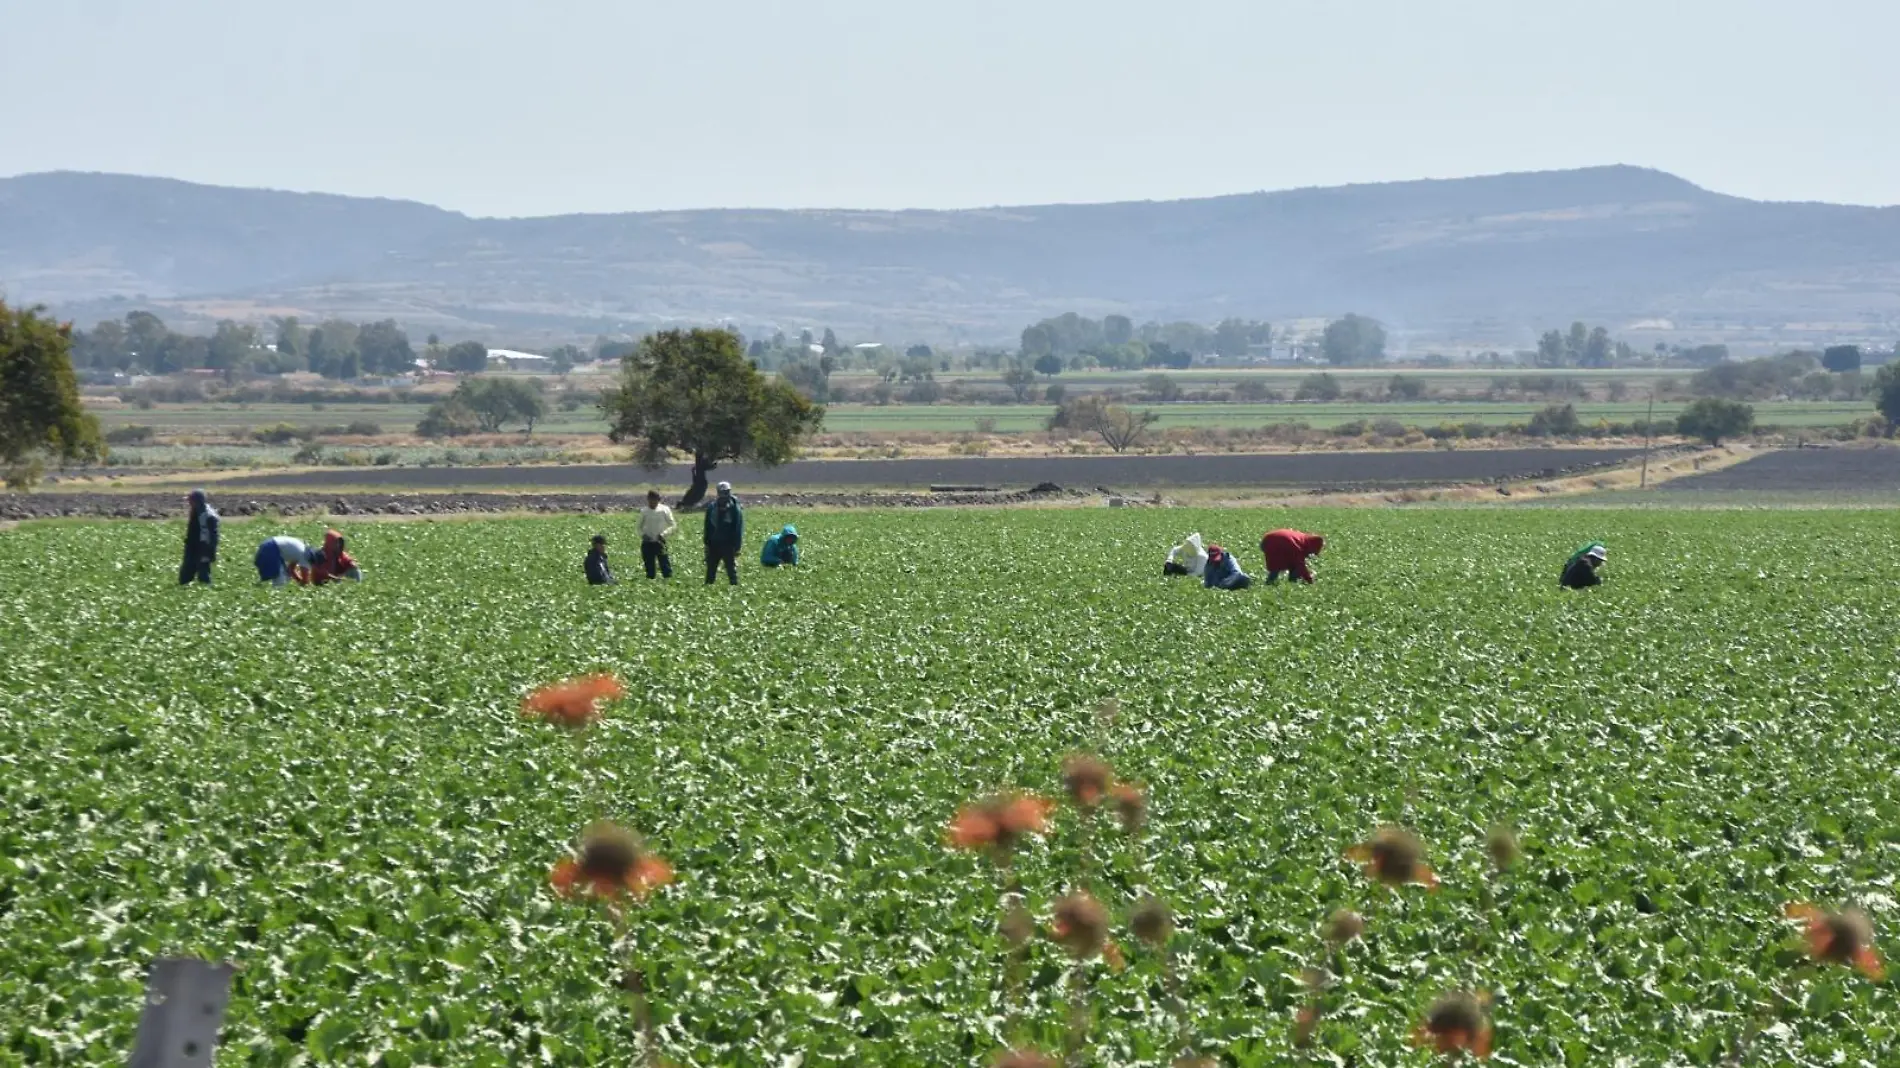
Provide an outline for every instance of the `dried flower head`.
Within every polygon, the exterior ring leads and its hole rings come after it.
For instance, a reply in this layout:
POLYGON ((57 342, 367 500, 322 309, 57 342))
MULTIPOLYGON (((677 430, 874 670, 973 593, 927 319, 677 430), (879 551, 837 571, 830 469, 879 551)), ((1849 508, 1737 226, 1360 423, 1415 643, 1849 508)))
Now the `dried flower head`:
POLYGON ((1109 793, 1118 820, 1125 831, 1132 834, 1140 830, 1145 823, 1147 811, 1147 800, 1143 788, 1137 784, 1118 782, 1111 787, 1109 793))
POLYGON ((947 829, 946 840, 953 848, 969 850, 991 850, 1000 855, 1007 855, 1023 835, 1044 833, 1054 806, 1054 801, 1025 794, 1010 793, 995 795, 960 809, 947 829))
POLYGON ((1091 959, 1102 951, 1108 935, 1109 919, 1106 909, 1085 891, 1078 891, 1059 898, 1055 903, 1051 937, 1079 960, 1091 959))
POLYGON ((603 703, 622 698, 625 694, 624 686, 612 675, 598 674, 549 684, 532 691, 522 702, 522 715, 541 720, 557 727, 573 730, 586 728, 599 719, 603 703))
POLYGON ((1317 1003, 1309 1001, 1298 1010, 1294 1023, 1292 1036, 1294 1047, 1302 1049, 1310 1047, 1321 1016, 1321 1009, 1317 1003))
POLYGON ((1093 809, 1103 800, 1113 782, 1113 774, 1108 765, 1098 758, 1084 754, 1076 754, 1065 759, 1062 768, 1062 775, 1065 789, 1075 804, 1084 809, 1093 809))
POLYGON ((566 896, 583 893, 614 900, 630 895, 635 898, 644 898, 655 889, 673 881, 673 870, 664 859, 647 851, 641 838, 634 832, 602 820, 591 825, 584 831, 578 857, 561 861, 552 871, 550 881, 557 891, 566 896))
POLYGON ((1884 978, 1884 965, 1873 943, 1874 934, 1870 918, 1858 909, 1831 911, 1806 904, 1789 904, 1784 911, 1788 918, 1804 921, 1809 955, 1817 962, 1850 965, 1867 977, 1877 981, 1884 978))
POLYGON ((1497 870, 1502 871, 1511 867, 1520 859, 1522 851, 1516 834, 1512 828, 1504 825, 1496 825, 1487 832, 1486 849, 1492 863, 1497 870))
POLYGON ((1351 909, 1341 909, 1332 913, 1328 918, 1324 927, 1324 937, 1327 942, 1335 946, 1340 946, 1358 939, 1364 934, 1366 923, 1361 915, 1351 909))
POLYGON ((1492 1046, 1492 1029, 1486 1014, 1489 996, 1463 991, 1445 993, 1434 1001, 1413 1034, 1413 1044, 1434 1049, 1438 1053, 1454 1056, 1468 1052, 1481 1059, 1488 1057, 1492 1046))
POLYGON ((1032 916, 1022 905, 1016 904, 1010 908, 999 922, 999 933, 1012 948, 1022 948, 1035 934, 1035 924, 1032 916))
POLYGON ((1027 1049, 1001 1051, 991 1062, 991 1068, 1056 1068, 1058 1061, 1036 1051, 1027 1049))
POLYGON ((1434 890, 1440 883, 1424 860, 1424 848, 1417 837, 1404 829, 1393 826, 1379 828, 1369 841, 1352 847, 1346 854, 1347 858, 1362 863, 1366 874, 1381 883, 1394 887, 1416 882, 1434 890))
POLYGON ((1174 923, 1171 910, 1165 902, 1153 896, 1146 896, 1135 907, 1130 918, 1130 929, 1137 939, 1153 947, 1159 948, 1165 944, 1174 931, 1174 923))
POLYGON ((1119 718, 1121 707, 1119 699, 1115 697, 1103 698, 1097 705, 1095 712, 1095 718, 1097 726, 1102 729, 1113 727, 1119 718))

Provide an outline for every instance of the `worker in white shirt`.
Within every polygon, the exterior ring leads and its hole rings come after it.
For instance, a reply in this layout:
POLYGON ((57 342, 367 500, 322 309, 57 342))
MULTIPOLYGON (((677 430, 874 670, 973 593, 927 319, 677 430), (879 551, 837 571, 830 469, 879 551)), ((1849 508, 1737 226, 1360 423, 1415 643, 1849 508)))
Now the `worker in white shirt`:
POLYGON ((306 573, 313 560, 313 553, 302 540, 288 535, 278 535, 266 539, 259 547, 254 560, 261 581, 268 582, 275 586, 284 586, 293 578, 303 581, 299 573, 306 573))
POLYGON ((647 503, 639 514, 639 531, 641 538, 641 557, 647 578, 654 579, 657 573, 669 579, 673 576, 672 567, 667 549, 667 539, 676 532, 678 526, 672 510, 661 502, 661 494, 656 490, 650 490, 647 495, 647 503))

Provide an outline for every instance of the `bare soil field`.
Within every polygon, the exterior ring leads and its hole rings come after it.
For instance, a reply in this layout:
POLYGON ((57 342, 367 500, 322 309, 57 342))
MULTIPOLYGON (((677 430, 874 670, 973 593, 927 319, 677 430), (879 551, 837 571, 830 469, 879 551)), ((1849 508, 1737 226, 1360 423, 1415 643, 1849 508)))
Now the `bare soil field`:
MULTIPOLYGON (((721 467, 716 475, 743 489, 783 487, 875 487, 921 489, 934 485, 1028 487, 1044 483, 1068 486, 1150 490, 1177 487, 1279 487, 1321 491, 1392 488, 1552 477, 1567 472, 1628 462, 1641 450, 1573 448, 1414 451, 1078 457, 956 457, 880 460, 810 460, 770 469, 737 464, 721 467)), ((671 490, 686 485, 690 472, 684 464, 653 471, 632 465, 536 466, 330 469, 241 476, 216 483, 225 490, 301 490, 327 488, 395 488, 435 491, 530 486, 549 490, 614 490, 655 485, 671 490)))
POLYGON ((1900 492, 1900 448, 1810 448, 1774 450, 1728 467, 1667 482, 1659 490, 1672 494, 1723 493, 1771 493, 1858 494, 1900 492))

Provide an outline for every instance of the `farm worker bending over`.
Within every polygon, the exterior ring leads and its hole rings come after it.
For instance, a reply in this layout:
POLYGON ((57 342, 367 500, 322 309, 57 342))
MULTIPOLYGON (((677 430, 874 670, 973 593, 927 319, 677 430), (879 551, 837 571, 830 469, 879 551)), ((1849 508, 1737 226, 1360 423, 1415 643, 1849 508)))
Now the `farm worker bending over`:
POLYGON ((1277 582, 1283 572, 1308 584, 1316 580, 1306 561, 1323 550, 1324 537, 1288 529, 1278 529, 1264 535, 1261 546, 1268 572, 1267 583, 1277 582))
POLYGON ((590 550, 584 559, 583 568, 588 583, 593 585, 616 584, 616 580, 611 571, 607 556, 607 539, 604 534, 595 534, 591 540, 590 550))
POLYGON ((1580 547, 1569 559, 1560 577, 1560 585, 1572 589, 1579 589, 1600 585, 1603 580, 1597 571, 1607 558, 1607 549, 1601 542, 1592 542, 1580 547))
POLYGON ((1227 590, 1245 589, 1251 585, 1251 578, 1240 570, 1237 562, 1231 554, 1218 545, 1210 545, 1207 549, 1207 560, 1203 577, 1204 588, 1215 588, 1227 590))
POLYGON ((1171 549, 1164 564, 1163 575, 1168 576, 1185 575, 1199 577, 1203 576, 1208 559, 1208 554, 1202 543, 1201 535, 1192 532, 1184 541, 1171 549))
POLYGON ((656 571, 669 580, 672 576, 672 567, 667 549, 667 539, 677 531, 678 525, 671 509, 662 503, 658 490, 648 490, 646 506, 640 510, 639 521, 642 561, 647 579, 655 579, 656 571))
POLYGON ((744 523, 743 511, 728 482, 722 481, 717 484, 717 499, 705 510, 704 539, 706 558, 706 584, 714 584, 720 564, 724 564, 730 585, 738 585, 736 559, 743 543, 744 523))
POLYGON ((267 539, 259 545, 254 561, 260 580, 276 586, 284 586, 293 578, 304 582, 304 573, 312 559, 312 553, 301 539, 285 535, 278 535, 267 539))
POLYGON ((345 551, 346 539, 335 529, 326 530, 322 549, 314 554, 306 577, 298 581, 319 585, 347 578, 352 581, 362 581, 361 571, 355 560, 345 551))
POLYGON ((799 564, 798 535, 795 526, 787 524, 777 533, 767 538, 764 544, 761 556, 761 563, 764 567, 795 566, 799 564))
POLYGON ((193 489, 188 496, 189 507, 182 565, 179 576, 179 585, 186 585, 194 581, 204 584, 212 583, 212 566, 217 555, 220 529, 220 515, 209 505, 204 489, 193 489))

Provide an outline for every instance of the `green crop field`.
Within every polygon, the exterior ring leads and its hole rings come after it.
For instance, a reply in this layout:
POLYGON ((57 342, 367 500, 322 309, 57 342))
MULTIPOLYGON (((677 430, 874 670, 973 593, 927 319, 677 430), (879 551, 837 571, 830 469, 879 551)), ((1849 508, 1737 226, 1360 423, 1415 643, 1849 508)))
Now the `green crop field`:
POLYGON ((1743 1036, 1746 1064, 1900 1064, 1900 997, 1843 965, 1809 963, 1789 902, 1867 909, 1882 946, 1896 918, 1900 733, 1900 521, 1881 511, 1451 510, 1212 512, 1179 510, 753 514, 741 588, 701 586, 683 537, 684 582, 638 580, 631 517, 361 524, 348 529, 369 581, 339 588, 259 588, 249 558, 262 536, 314 524, 227 521, 217 586, 177 588, 178 524, 41 523, 0 534, 0 1064, 124 1064, 150 960, 185 953, 239 964, 218 1064, 579 1065, 638 1062, 641 1029, 619 981, 628 959, 642 969, 657 1039, 677 1065, 983 1065, 1007 1038, 1059 1052, 1080 1002, 1084 1065, 1168 1065, 1185 1041, 1223 1065, 1425 1065, 1438 1059, 1407 1039, 1437 994, 1466 987, 1490 994, 1498 1062, 1525 1066, 1719 1065, 1743 1036), (1064 756, 1091 749, 1148 792, 1147 827, 1134 838, 1065 804, 1011 865, 1041 934, 1007 957, 995 868, 944 840, 958 806, 999 788, 1062 796, 1064 756), (1166 547, 1192 529, 1234 546, 1255 571, 1261 530, 1290 523, 1328 535, 1318 585, 1219 593, 1158 575, 1166 547), (625 948, 606 909, 556 895, 548 872, 601 817, 638 828, 678 877, 628 913, 625 948), (609 671, 628 687, 584 746, 519 712, 536 683, 609 671), (1126 969, 1072 960, 1049 936, 1053 898, 1078 887, 1107 905, 1126 969), (1389 823, 1416 831, 1441 888, 1376 886, 1343 853, 1389 823), (1567 551, 1590 537, 1610 544, 1606 585, 1577 595, 1554 585, 1567 551), (754 566, 759 536, 790 518, 801 525, 808 568, 769 575, 754 566), (1164 954, 1127 932, 1133 902, 1152 892, 1176 912, 1164 954), (589 589, 579 573, 588 533, 610 533, 623 586, 589 589), (1364 916, 1365 935, 1329 952, 1320 928, 1338 908, 1364 916), (1515 826, 1523 856, 1494 872, 1486 829, 1515 826), (1318 1011, 1310 1051, 1293 1049, 1301 1007, 1318 1011))

